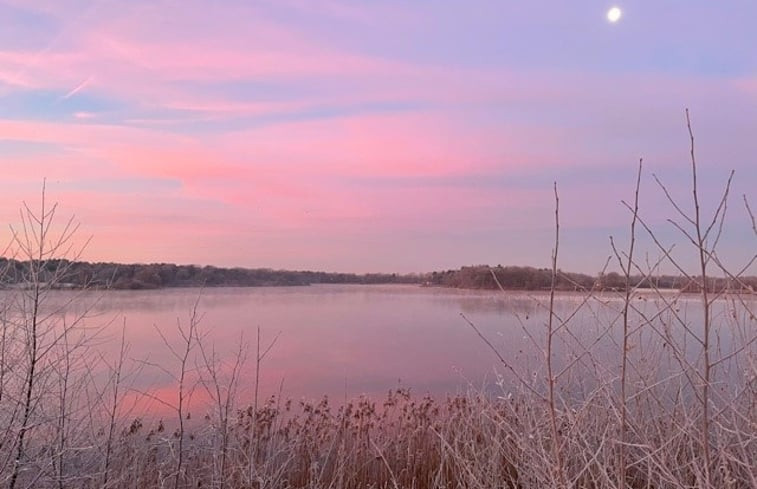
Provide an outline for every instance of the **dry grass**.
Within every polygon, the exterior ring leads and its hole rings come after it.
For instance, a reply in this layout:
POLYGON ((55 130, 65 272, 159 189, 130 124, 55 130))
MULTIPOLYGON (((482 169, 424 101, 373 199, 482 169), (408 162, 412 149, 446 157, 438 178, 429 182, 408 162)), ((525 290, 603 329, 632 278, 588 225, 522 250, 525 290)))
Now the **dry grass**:
MULTIPOLYGON (((559 487, 553 464, 551 413, 548 404, 523 391, 507 399, 473 394, 451 397, 438 401, 429 397, 414 398, 408 391, 391 391, 381 404, 365 398, 334 407, 325 399, 318 403, 281 403, 272 398, 254 413, 251 407, 238 412, 226 427, 212 416, 186 424, 182 472, 176 473, 180 436, 179 428, 158 421, 145 425, 138 419, 124 425, 114 439, 107 485, 103 485, 102 458, 106 435, 101 431, 67 450, 63 481, 45 455, 52 457, 56 450, 40 450, 36 459, 27 461, 34 469, 21 474, 22 487, 86 487, 172 487, 178 479, 180 487, 277 488, 363 488, 367 487, 408 488, 496 488, 559 487), (219 464, 221 439, 226 442, 224 467, 219 464)), ((628 411, 627 488, 703 487, 703 454, 693 405, 682 400, 662 407, 659 401, 669 397, 668 386, 657 386, 631 402, 628 411)), ((602 387, 591 393, 583 402, 556 410, 565 475, 571 487, 603 488, 617 486, 617 432, 619 417, 615 394, 602 387)), ((754 487, 756 447, 753 392, 714 419, 711 435, 713 466, 711 487, 754 487)))

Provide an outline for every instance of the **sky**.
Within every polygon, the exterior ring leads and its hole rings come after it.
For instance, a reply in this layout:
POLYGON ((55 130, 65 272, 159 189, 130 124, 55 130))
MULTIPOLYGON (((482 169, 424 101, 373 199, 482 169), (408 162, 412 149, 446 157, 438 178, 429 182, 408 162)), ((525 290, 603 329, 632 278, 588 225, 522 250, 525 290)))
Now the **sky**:
MULTIPOLYGON (((81 243, 92 237, 81 257, 90 261, 149 262, 361 272, 422 272, 476 264, 549 266, 554 237, 554 181, 560 197, 560 268, 595 274, 611 253, 609 236, 624 247, 631 215, 620 201, 632 200, 639 158, 644 158, 640 213, 665 246, 675 245, 688 265, 687 241, 667 219, 681 219, 653 178, 655 174, 685 211, 692 209, 689 145, 684 109, 691 109, 704 213, 714 211, 730 170, 735 170, 720 253, 736 267, 757 251, 757 241, 743 204, 744 198, 757 210, 757 3, 751 0, 617 1, 624 15, 615 24, 605 18, 612 4, 604 1, 301 0, 243 1, 0 0, 0 223, 18 226, 21 203, 38 206, 43 179, 48 201, 58 202, 60 216, 76 215, 81 243)), ((640 256, 654 263, 660 252, 640 231, 640 256)), ((9 227, 2 226, 0 239, 9 240, 9 227)))

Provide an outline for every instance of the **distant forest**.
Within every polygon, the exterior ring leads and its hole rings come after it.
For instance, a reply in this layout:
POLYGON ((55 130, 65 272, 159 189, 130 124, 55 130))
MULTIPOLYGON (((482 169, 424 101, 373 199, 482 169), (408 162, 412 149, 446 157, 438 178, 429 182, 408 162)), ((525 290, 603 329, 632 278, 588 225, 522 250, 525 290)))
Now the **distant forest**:
MULTIPOLYGON (((424 276, 425 284, 429 285, 471 289, 497 289, 501 287, 508 290, 547 290, 551 288, 552 269, 516 266, 499 266, 493 267, 481 265, 439 272, 433 272, 424 276)), ((599 276, 591 276, 586 274, 558 271, 556 289, 561 290, 625 290, 625 276, 613 271, 599 276)), ((696 282, 681 276, 662 275, 649 277, 635 276, 631 277, 631 284, 636 288, 680 289, 686 292, 696 292, 701 290, 696 282)), ((757 290, 757 277, 739 277, 738 282, 721 278, 708 278, 708 290, 721 291, 725 289, 751 291, 757 290)))
MULTIPOLYGON (((360 274, 278 270, 269 269, 223 268, 211 266, 181 265, 160 263, 156 264, 133 264, 70 262, 63 260, 48 260, 45 267, 50 276, 39 279, 43 282, 49 281, 57 270, 65 270, 63 276, 54 280, 63 287, 78 288, 82 287, 124 289, 151 289, 171 287, 268 286, 298 286, 316 284, 368 284, 421 283, 419 276, 391 274, 360 274)), ((27 262, 0 258, 0 284, 7 286, 23 284, 27 262)))
MULTIPOLYGON (((459 269, 417 274, 375 273, 364 274, 277 270, 262 268, 253 269, 171 264, 133 264, 70 262, 66 260, 48 260, 45 265, 46 276, 39 277, 40 283, 54 281, 57 287, 66 288, 156 289, 169 287, 274 286, 300 286, 316 284, 414 284, 428 286, 474 289, 547 290, 551 285, 551 269, 517 266, 470 266, 459 269)), ((625 288, 625 277, 613 271, 600 276, 559 271, 556 286, 557 290, 621 290, 625 288)), ((642 288, 680 289, 691 292, 699 291, 696 283, 680 276, 663 275, 648 278, 632 277, 631 283, 642 288)), ((10 288, 24 286, 28 262, 0 257, 0 287, 10 288)), ((737 282, 720 278, 710 278, 707 283, 712 290, 734 289, 739 290, 757 290, 757 277, 742 277, 737 282)))

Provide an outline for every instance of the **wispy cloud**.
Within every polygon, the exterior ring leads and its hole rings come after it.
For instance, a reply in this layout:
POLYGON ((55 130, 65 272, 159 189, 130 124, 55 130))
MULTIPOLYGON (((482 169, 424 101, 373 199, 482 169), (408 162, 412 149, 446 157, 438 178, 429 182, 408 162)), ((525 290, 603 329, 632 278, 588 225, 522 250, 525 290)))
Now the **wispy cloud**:
POLYGON ((74 118, 81 120, 89 120, 97 118, 97 114, 90 112, 82 111, 78 111, 73 114, 74 118))
POLYGON ((60 98, 63 100, 68 99, 72 97, 78 93, 83 90, 89 85, 90 85, 94 78, 93 76, 90 76, 83 81, 60 98))

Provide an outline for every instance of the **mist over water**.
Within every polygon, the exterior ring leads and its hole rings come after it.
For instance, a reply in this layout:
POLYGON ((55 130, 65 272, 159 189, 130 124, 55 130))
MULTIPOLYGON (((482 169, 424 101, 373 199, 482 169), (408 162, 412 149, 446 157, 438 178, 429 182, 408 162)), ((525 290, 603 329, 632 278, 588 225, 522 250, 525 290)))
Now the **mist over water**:
MULTIPOLYGON (((258 326, 261 332, 261 350, 265 350, 278 334, 278 339, 262 362, 260 373, 260 398, 281 394, 286 399, 317 399, 328 395, 334 402, 364 395, 377 397, 398 386, 438 397, 470 390, 484 390, 495 395, 507 395, 518 383, 464 319, 471 320, 508 363, 529 378, 543 378, 543 351, 549 294, 538 292, 477 291, 397 285, 318 285, 303 287, 222 288, 201 289, 185 288, 144 291, 51 291, 44 310, 70 320, 83 315, 80 325, 88 330, 90 347, 102 352, 105 359, 116 359, 123 326, 132 364, 131 387, 161 400, 171 400, 177 384, 170 374, 179 368, 169 349, 183 349, 178 325, 186 329, 196 303, 203 348, 227 363, 220 371, 227 374, 238 351, 246 352, 247 361, 242 368, 239 397, 243 404, 252 398, 255 379, 255 343, 258 326)), ((579 293, 558 293, 555 302, 556 325, 568 320, 560 329, 554 349, 557 369, 574 361, 587 370, 586 385, 589 389, 597 370, 592 360, 600 360, 602 373, 612 377, 616 364, 621 323, 619 314, 622 304, 617 294, 598 295, 588 301, 579 293), (593 356, 580 356, 590 348, 593 356)), ((695 334, 701 327, 701 306, 696 295, 677 296, 668 291, 661 296, 640 293, 633 301, 638 310, 632 323, 643 330, 632 342, 633 353, 651 370, 659 370, 661 376, 676 365, 654 363, 657 355, 664 351, 666 334, 683 345, 686 328, 695 334)), ((202 361, 197 346, 188 358, 194 381, 202 361)), ((715 319, 727 322, 730 306, 723 300, 714 307, 715 319)), ((718 337, 721 347, 727 350, 734 332, 726 327, 718 337)), ((202 404, 204 390, 198 383, 192 402, 202 404)), ((690 360, 696 363, 697 345, 689 338, 690 360)), ((160 409, 159 402, 149 409, 160 409)))

